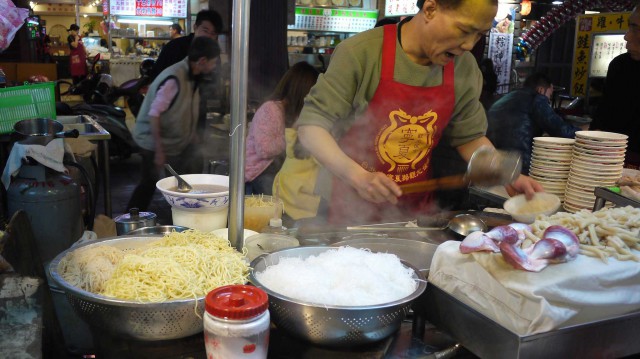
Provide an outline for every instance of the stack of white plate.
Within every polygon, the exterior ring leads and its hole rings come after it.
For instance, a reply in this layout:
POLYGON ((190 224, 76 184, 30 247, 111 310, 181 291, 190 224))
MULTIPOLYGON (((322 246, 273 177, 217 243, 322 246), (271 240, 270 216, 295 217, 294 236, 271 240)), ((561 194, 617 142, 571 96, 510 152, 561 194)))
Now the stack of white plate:
POLYGON ((595 201, 594 188, 613 186, 621 176, 623 168, 627 144, 628 135, 609 132, 595 131, 577 131, 574 145, 570 171, 565 194, 564 209, 570 212, 575 212, 582 209, 592 210, 595 201))
POLYGON ((535 137, 533 140, 532 157, 529 171, 529 175, 541 184, 544 188, 546 192, 557 195, 562 201, 564 200, 565 190, 570 169, 574 139, 561 138, 557 137, 535 137))

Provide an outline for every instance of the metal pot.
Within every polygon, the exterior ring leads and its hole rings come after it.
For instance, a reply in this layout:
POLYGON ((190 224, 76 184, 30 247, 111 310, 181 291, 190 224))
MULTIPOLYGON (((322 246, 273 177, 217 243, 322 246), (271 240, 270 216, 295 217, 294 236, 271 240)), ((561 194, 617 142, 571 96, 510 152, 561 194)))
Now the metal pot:
POLYGON ((45 146, 55 138, 77 138, 79 135, 79 131, 75 129, 67 131, 63 131, 63 125, 59 122, 50 119, 42 118, 38 118, 34 119, 30 119, 22 120, 14 124, 14 132, 19 138, 19 142, 22 144, 35 145, 41 145, 45 146))
POLYGON ((116 230, 118 236, 126 234, 134 230, 145 227, 152 227, 156 225, 156 214, 151 212, 139 212, 139 208, 131 208, 129 213, 124 214, 117 217, 113 220, 116 222, 116 230))

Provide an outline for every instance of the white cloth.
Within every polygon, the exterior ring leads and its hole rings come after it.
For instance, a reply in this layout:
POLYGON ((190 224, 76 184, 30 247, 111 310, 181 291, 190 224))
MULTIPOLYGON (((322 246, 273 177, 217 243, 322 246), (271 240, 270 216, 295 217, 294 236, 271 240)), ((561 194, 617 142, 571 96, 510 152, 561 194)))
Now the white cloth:
POLYGON ((477 252, 470 254, 462 254, 459 250, 459 241, 448 241, 439 246, 433 258, 430 270, 429 282, 445 291, 472 308, 513 332, 520 335, 529 335, 578 324, 582 324, 640 310, 640 265, 633 261, 621 261, 611 257, 607 264, 596 258, 579 255, 576 260, 570 262, 550 265, 541 272, 535 273, 515 269, 504 261, 500 253, 477 252))
POLYGON ((29 156, 43 165, 59 172, 67 173, 63 164, 64 150, 64 140, 60 137, 49 142, 46 146, 38 145, 25 145, 17 143, 14 144, 8 159, 2 175, 2 182, 7 190, 11 182, 11 178, 18 173, 22 165, 22 160, 29 156))

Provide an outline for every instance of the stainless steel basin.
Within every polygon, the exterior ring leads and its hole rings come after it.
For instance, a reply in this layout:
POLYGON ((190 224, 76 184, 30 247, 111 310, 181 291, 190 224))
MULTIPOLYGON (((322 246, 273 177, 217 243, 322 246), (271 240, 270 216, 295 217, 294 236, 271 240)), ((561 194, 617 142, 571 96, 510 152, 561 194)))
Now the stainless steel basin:
POLYGON ((109 132, 104 129, 99 123, 89 116, 85 115, 76 115, 72 116, 58 116, 55 120, 63 124, 64 131, 76 129, 80 132, 80 137, 90 140, 103 140, 110 139, 111 136, 109 132))

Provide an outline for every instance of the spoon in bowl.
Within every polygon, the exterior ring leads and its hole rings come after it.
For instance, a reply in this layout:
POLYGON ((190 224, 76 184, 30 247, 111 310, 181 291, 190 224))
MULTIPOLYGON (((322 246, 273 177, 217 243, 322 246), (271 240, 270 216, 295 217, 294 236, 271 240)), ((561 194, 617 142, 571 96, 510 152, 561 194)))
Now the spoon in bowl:
POLYGON ((169 164, 165 164, 165 169, 170 173, 177 179, 177 184, 178 182, 177 189, 176 187, 177 192, 185 193, 189 192, 194 188, 177 174, 169 164))

